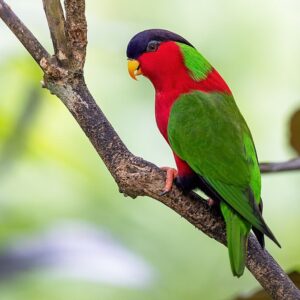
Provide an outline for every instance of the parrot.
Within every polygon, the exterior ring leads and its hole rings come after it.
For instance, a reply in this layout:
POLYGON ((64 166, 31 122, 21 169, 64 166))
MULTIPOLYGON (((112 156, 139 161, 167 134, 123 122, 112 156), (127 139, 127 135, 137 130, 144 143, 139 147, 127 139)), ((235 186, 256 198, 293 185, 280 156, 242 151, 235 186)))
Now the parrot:
POLYGON ((226 225, 226 238, 231 269, 234 276, 239 277, 243 275, 245 267, 249 233, 253 231, 262 248, 265 248, 264 234, 276 244, 281 247, 274 235, 267 225, 262 216, 261 177, 257 154, 251 133, 247 124, 234 100, 232 92, 222 77, 208 61, 193 45, 180 35, 164 29, 149 29, 140 32, 133 36, 129 42, 127 47, 128 73, 134 80, 141 74, 150 80, 155 90, 155 117, 158 129, 170 147, 173 153, 177 169, 162 167, 166 172, 166 182, 162 195, 171 191, 174 182, 185 194, 199 188, 208 198, 208 205, 218 205, 226 225))

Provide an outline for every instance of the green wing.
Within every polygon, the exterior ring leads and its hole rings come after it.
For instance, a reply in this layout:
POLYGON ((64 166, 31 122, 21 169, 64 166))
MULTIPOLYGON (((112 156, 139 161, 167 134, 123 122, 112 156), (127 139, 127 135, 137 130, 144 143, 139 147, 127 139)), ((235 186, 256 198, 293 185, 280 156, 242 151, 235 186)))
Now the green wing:
POLYGON ((239 111, 232 96, 226 94, 212 93, 203 93, 199 91, 194 92, 182 95, 176 101, 171 110, 168 126, 168 136, 170 144, 174 152, 190 166, 196 173, 202 177, 225 202, 256 228, 276 242, 275 238, 263 220, 258 208, 258 204, 260 201, 261 181, 259 168, 255 149, 250 132, 245 121, 239 111))

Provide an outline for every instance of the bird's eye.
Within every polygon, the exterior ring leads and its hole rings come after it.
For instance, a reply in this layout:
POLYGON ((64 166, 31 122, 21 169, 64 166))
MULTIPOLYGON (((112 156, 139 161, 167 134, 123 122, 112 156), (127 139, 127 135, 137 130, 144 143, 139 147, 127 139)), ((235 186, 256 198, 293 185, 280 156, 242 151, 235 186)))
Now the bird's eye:
POLYGON ((155 52, 158 48, 160 43, 157 41, 150 41, 147 46, 147 47, 146 51, 149 52, 155 52))

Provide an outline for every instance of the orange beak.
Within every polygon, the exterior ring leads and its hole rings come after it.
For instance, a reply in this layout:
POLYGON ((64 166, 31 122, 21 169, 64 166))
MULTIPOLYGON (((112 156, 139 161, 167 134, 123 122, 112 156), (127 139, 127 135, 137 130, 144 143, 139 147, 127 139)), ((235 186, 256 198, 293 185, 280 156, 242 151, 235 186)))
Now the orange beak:
POLYGON ((140 63, 136 60, 130 59, 128 61, 128 71, 130 76, 135 80, 137 80, 136 77, 136 76, 141 75, 143 74, 140 67, 140 63))

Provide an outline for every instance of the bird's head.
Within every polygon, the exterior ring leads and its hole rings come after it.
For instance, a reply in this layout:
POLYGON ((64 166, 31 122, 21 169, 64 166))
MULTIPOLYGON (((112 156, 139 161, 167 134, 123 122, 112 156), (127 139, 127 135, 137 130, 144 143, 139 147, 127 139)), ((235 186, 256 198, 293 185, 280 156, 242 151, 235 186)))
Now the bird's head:
POLYGON ((130 41, 127 47, 128 69, 130 76, 134 79, 139 75, 143 75, 149 78, 155 86, 155 83, 169 77, 175 73, 178 73, 181 68, 182 70, 184 66, 182 54, 179 49, 178 43, 194 48, 188 41, 179 35, 169 31, 161 29, 149 29, 141 32, 135 35, 130 41))

